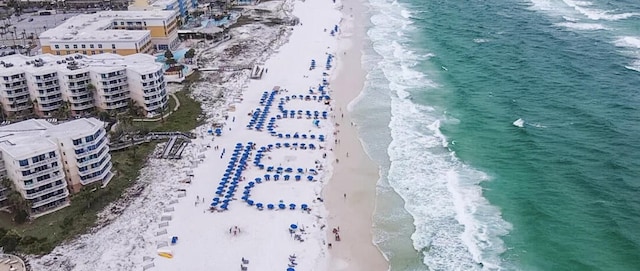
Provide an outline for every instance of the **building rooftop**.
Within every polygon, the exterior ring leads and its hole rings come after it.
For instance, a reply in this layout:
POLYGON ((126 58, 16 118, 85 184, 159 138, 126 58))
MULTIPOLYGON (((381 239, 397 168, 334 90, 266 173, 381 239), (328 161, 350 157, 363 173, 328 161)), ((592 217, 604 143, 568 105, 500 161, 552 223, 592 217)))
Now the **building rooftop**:
POLYGON ((0 57, 0 74, 10 75, 27 71, 31 73, 41 73, 41 74, 59 71, 66 73, 73 73, 73 71, 82 70, 88 71, 89 70, 101 73, 119 70, 124 68, 131 69, 141 74, 154 72, 161 68, 162 64, 155 61, 155 57, 147 54, 136 54, 124 56, 108 53, 88 56, 80 54, 72 54, 63 56, 59 56, 50 54, 45 54, 34 56, 12 55, 0 57))
POLYGON ((137 41, 151 34, 149 30, 125 30, 111 29, 114 21, 143 20, 168 19, 175 15, 176 11, 153 10, 148 11, 103 11, 92 14, 84 14, 68 18, 65 22, 58 26, 44 32, 39 35, 40 39, 48 39, 53 42, 58 41, 121 41, 137 41))
POLYGON ((102 127, 103 123, 95 118, 88 119, 81 118, 55 125, 41 119, 31 119, 0 127, 0 148, 16 159, 41 153, 43 150, 52 149, 56 149, 57 145, 53 139, 60 137, 72 137, 77 136, 92 130, 96 127, 102 127))
POLYGON ((93 118, 82 118, 78 119, 56 125, 52 125, 48 130, 48 134, 55 137, 67 137, 76 138, 80 136, 85 135, 87 131, 91 131, 104 126, 103 122, 97 119, 93 118))

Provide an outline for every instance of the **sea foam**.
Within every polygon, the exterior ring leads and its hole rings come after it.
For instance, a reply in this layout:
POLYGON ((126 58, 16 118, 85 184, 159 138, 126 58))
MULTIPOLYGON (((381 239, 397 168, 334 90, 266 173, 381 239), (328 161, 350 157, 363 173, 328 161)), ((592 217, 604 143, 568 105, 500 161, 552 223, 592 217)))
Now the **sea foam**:
POLYGON ((508 233, 510 225, 501 218, 500 211, 483 197, 479 183, 489 179, 487 175, 464 164, 447 148, 448 140, 440 131, 440 123, 448 118, 436 108, 414 101, 414 95, 427 91, 439 91, 439 86, 424 73, 417 70, 415 66, 426 61, 430 53, 408 50, 406 37, 412 37, 416 29, 409 19, 417 16, 397 2, 389 2, 382 0, 370 0, 374 14, 371 18, 373 27, 367 32, 375 51, 381 58, 380 62, 369 69, 381 69, 385 78, 367 78, 378 84, 387 84, 391 101, 391 120, 389 124, 392 138, 388 151, 390 162, 388 181, 393 188, 404 200, 404 208, 413 216, 415 231, 411 236, 414 248, 424 255, 423 261, 431 270, 463 270, 500 269, 502 262, 499 255, 506 250, 500 236, 508 233))

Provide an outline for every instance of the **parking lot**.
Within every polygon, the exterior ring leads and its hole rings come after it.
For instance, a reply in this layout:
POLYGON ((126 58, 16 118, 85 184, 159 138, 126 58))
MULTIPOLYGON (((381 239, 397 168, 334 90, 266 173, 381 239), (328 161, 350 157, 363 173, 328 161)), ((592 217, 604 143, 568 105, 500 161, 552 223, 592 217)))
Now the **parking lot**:
MULTIPOLYGON (((29 43, 30 42, 38 47, 34 48, 30 52, 33 54, 39 50, 39 46, 37 36, 48 29, 55 27, 63 23, 67 18, 78 15, 79 13, 56 14, 50 15, 44 15, 40 16, 35 13, 30 13, 28 14, 24 14, 19 17, 13 16, 10 18, 2 21, 2 24, 7 25, 6 29, 0 31, 5 31, 0 33, 0 56, 2 52, 15 51, 10 47, 19 46, 28 47, 29 43)), ((19 48, 14 49, 19 51, 19 48)))

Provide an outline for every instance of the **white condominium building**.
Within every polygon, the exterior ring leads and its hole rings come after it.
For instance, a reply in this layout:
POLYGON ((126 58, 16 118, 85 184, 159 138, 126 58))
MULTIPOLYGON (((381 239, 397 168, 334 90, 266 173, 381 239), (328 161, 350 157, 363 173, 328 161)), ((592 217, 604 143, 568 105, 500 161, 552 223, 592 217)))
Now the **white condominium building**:
POLYGON ((83 118, 56 125, 52 124, 44 120, 32 119, 0 127, 0 150, 7 177, 12 180, 15 188, 30 204, 32 214, 39 215, 67 206, 69 202, 69 191, 78 192, 85 185, 96 183, 106 185, 113 177, 108 145, 108 140, 102 122, 92 118, 83 118))
POLYGON ((94 110, 111 111, 125 111, 132 100, 147 113, 158 113, 165 109, 168 103, 162 64, 155 61, 153 55, 137 54, 122 56, 113 54, 85 55, 75 54, 64 56, 45 54, 36 56, 13 55, 0 57, 0 103, 5 114, 9 116, 34 113, 44 117, 55 117, 67 110, 72 116, 83 116, 94 110))
POLYGON ((84 14, 75 16, 68 19, 62 24, 46 31, 39 35, 42 53, 50 53, 56 55, 64 55, 77 54, 92 55, 106 53, 110 53, 122 55, 129 55, 139 53, 152 53, 156 51, 164 51, 168 49, 174 49, 179 43, 177 32, 178 22, 178 11, 154 10, 152 11, 103 11, 92 14, 84 14))

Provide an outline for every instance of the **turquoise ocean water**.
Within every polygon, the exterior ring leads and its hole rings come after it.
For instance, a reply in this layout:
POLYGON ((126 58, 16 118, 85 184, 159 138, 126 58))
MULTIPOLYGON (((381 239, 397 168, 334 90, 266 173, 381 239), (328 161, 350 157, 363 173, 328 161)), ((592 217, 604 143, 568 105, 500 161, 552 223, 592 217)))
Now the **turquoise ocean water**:
POLYGON ((364 92, 352 108, 368 153, 381 167, 375 223, 376 241, 389 259, 393 270, 640 270, 640 1, 624 0, 575 1, 571 0, 398 0, 367 0, 370 18, 363 64, 368 73, 364 92))

